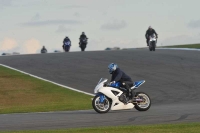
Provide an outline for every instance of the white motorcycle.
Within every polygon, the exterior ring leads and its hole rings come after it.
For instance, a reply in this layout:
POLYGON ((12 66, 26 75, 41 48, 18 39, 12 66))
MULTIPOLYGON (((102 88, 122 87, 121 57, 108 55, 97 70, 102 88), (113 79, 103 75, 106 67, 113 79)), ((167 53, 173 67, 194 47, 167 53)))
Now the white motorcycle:
MULTIPOLYGON (((106 83, 108 79, 101 78, 94 90, 95 96, 92 101, 92 105, 95 111, 99 113, 106 113, 110 110, 118 110, 131 109, 135 107, 136 110, 141 111, 146 111, 150 108, 151 104, 151 101, 149 96, 143 92, 135 92, 134 100, 129 100, 127 96, 128 93, 126 89, 121 87, 120 83, 118 82, 114 84, 106 84, 106 83), (126 102, 124 101, 129 101, 131 102, 126 102)), ((146 81, 144 80, 136 82, 135 81, 133 87, 131 87, 132 92, 133 91, 143 84, 146 81)))
POLYGON ((149 50, 151 51, 155 51, 157 39, 155 35, 151 35, 149 38, 149 50))

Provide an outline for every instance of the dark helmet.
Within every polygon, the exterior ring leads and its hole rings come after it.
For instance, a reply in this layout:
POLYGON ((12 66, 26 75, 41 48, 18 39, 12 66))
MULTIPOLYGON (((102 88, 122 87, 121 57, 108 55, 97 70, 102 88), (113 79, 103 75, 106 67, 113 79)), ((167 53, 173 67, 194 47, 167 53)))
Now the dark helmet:
POLYGON ((85 32, 82 32, 82 35, 85 35, 85 32))

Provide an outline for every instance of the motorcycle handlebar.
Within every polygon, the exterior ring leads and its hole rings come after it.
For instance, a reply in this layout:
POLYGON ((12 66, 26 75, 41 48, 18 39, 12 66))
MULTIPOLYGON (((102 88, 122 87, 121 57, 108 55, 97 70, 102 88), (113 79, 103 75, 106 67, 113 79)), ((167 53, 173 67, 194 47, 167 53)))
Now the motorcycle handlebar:
POLYGON ((104 83, 104 87, 109 87, 110 85, 110 83, 104 83))

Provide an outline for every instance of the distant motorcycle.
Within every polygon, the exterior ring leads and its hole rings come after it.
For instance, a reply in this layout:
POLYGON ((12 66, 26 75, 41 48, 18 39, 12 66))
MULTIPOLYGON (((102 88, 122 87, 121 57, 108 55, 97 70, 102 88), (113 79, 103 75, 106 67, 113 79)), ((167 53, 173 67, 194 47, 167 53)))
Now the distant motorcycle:
POLYGON ((63 48, 65 52, 69 52, 71 45, 71 41, 69 40, 67 41, 65 41, 63 45, 63 48))
POLYGON ((149 45, 149 50, 151 51, 155 51, 157 39, 155 35, 151 35, 150 37, 149 35, 149 43, 148 41, 149 45))
MULTIPOLYGON (((101 78, 94 90, 94 92, 96 96, 93 98, 92 105, 95 111, 99 113, 106 113, 110 110, 116 110, 131 109, 135 107, 138 111, 147 111, 150 107, 151 106, 151 102, 150 98, 146 93, 142 92, 137 92, 135 93, 134 100, 127 103, 125 102, 127 97, 128 91, 124 88, 119 87, 121 86, 119 82, 118 82, 114 84, 107 84, 107 79, 101 78)), ((140 86, 145 82, 145 80, 141 80, 143 81, 134 82, 134 84, 131 88, 132 91, 136 89, 140 86)))
POLYGON ((47 50, 46 49, 42 49, 41 52, 42 53, 47 53, 47 50))
POLYGON ((85 51, 85 50, 87 43, 87 39, 89 38, 81 38, 80 41, 79 46, 81 49, 81 51, 85 51))

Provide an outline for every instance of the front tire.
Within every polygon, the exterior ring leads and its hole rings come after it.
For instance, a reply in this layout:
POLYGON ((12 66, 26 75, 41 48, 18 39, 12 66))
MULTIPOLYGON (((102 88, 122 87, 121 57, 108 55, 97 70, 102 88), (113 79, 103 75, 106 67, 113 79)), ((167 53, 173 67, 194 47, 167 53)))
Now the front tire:
POLYGON ((100 103, 100 96, 97 95, 93 98, 92 105, 94 109, 97 113, 106 113, 110 110, 111 106, 111 102, 106 96, 103 103, 100 103))
POLYGON ((81 51, 85 51, 86 45, 87 44, 82 44, 81 47, 81 51))
POLYGON ((151 41, 149 45, 149 50, 152 51, 152 46, 151 41))
POLYGON ((146 111, 150 108, 151 104, 151 99, 150 98, 146 93, 142 92, 136 92, 136 96, 134 96, 140 98, 144 101, 140 102, 134 103, 135 107, 136 110, 141 111, 146 111))
POLYGON ((155 51, 156 44, 154 43, 156 42, 152 42, 152 50, 155 51))
POLYGON ((81 48, 81 51, 84 51, 85 49, 86 48, 81 48))

